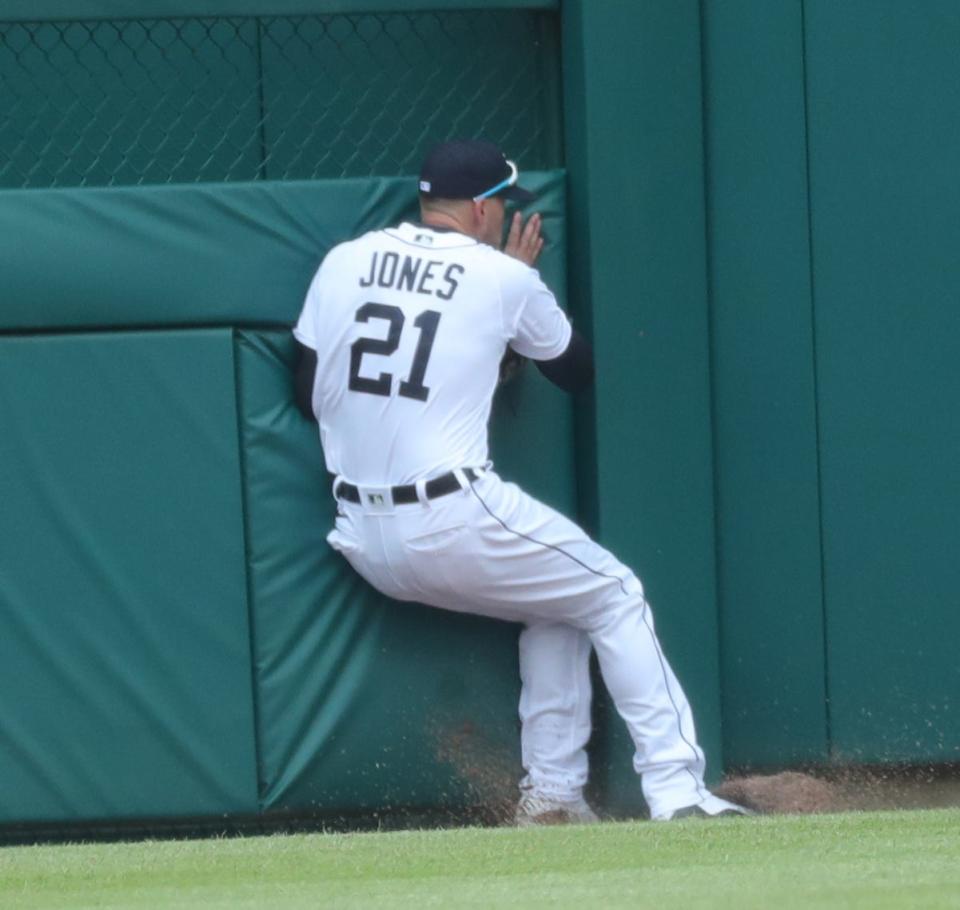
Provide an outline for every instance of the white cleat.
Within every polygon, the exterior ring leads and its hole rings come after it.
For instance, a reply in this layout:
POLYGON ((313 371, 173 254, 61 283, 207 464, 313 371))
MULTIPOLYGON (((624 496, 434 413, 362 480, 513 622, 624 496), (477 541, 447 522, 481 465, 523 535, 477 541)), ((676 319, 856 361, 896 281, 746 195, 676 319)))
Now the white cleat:
POLYGON ((599 818, 582 796, 572 800, 563 800, 528 793, 522 796, 515 811, 515 824, 520 827, 531 827, 541 825, 576 824, 591 824, 599 822, 599 818))
POLYGON ((752 816, 756 814, 749 809, 711 794, 699 803, 674 810, 652 817, 656 821, 667 821, 688 818, 710 818, 742 816, 752 816))

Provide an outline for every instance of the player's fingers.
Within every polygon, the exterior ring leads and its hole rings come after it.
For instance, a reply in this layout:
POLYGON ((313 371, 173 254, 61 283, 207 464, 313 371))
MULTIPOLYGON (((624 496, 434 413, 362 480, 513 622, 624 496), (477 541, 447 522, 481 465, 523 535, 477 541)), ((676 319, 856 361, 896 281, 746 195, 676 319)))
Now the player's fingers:
POLYGON ((529 219, 523 234, 522 243, 522 247, 526 258, 529 264, 533 264, 543 246, 541 232, 542 220, 539 215, 534 215, 529 219))
POLYGON ((523 235, 523 244, 531 248, 540 235, 541 225, 541 216, 535 213, 528 220, 524 228, 523 235))
POLYGON ((521 228, 522 220, 520 212, 516 212, 511 221, 506 246, 509 249, 515 249, 519 247, 521 236, 521 228))

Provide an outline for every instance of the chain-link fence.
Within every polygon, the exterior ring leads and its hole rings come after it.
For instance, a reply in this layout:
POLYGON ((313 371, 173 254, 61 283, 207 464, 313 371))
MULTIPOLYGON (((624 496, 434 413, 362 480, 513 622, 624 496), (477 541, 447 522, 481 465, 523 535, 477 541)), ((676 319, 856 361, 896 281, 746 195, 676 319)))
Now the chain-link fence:
POLYGON ((453 136, 484 136, 500 144, 527 169, 560 164, 558 58, 555 15, 542 12, 501 10, 267 18, 144 20, 0 24, 0 187, 78 186, 411 174, 429 143, 453 136))

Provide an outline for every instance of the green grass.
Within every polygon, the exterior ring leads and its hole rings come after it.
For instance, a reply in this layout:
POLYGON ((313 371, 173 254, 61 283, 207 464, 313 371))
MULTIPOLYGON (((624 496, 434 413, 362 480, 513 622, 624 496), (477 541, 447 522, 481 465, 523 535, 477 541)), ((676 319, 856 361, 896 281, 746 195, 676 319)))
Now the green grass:
POLYGON ((0 908, 49 908, 436 907, 554 907, 717 908, 792 910, 796 908, 960 908, 960 809, 948 810, 684 821, 672 823, 610 823, 597 826, 535 829, 473 829, 344 835, 309 835, 181 841, 2 848, 0 852, 0 908))

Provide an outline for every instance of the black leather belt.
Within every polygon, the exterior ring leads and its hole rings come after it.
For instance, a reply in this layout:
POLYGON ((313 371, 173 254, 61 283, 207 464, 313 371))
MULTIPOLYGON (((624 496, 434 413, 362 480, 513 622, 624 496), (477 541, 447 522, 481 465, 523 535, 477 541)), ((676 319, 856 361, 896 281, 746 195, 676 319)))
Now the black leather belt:
MULTIPOLYGON (((461 484, 453 471, 427 481, 424 487, 425 494, 428 499, 433 499, 444 496, 461 489, 461 484)), ((418 499, 415 483, 395 486, 391 488, 393 503, 399 505, 417 503, 418 499)), ((334 492, 336 497, 355 504, 361 504, 360 492, 357 486, 342 480, 337 486, 334 492)), ((475 481, 479 475, 474 469, 466 468, 462 472, 470 482, 475 481)))

